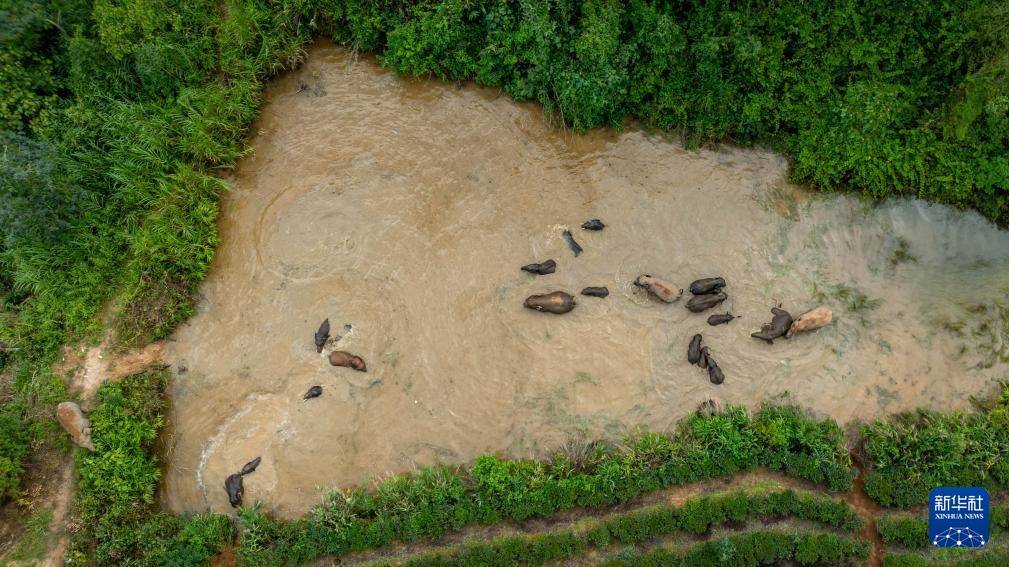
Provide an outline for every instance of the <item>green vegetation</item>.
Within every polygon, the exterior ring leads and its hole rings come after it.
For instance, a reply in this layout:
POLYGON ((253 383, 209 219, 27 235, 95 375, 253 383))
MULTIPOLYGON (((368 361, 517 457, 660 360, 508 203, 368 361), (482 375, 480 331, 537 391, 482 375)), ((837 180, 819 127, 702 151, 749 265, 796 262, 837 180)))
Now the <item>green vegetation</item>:
POLYGON ((361 488, 346 493, 334 492, 307 518, 291 523, 268 518, 254 507, 242 510, 243 533, 238 554, 245 564, 303 563, 322 556, 335 556, 400 541, 432 539, 467 525, 552 516, 556 511, 578 507, 596 507, 628 501, 647 492, 763 466, 815 482, 836 491, 850 489, 855 476, 840 428, 831 420, 816 421, 787 406, 766 406, 750 418, 742 407, 729 407, 724 412, 696 414, 682 421, 673 436, 650 433, 628 441, 622 450, 597 443, 585 452, 585 457, 576 462, 563 454, 548 462, 499 459, 492 456, 480 457, 466 473, 445 467, 427 468, 415 477, 398 477, 385 482, 372 492, 361 488))
MULTIPOLYGON (((923 516, 911 516, 899 514, 883 514, 877 521, 877 529, 884 543, 909 549, 924 549, 929 547, 928 532, 928 521, 923 516)), ((993 534, 1009 531, 1009 505, 991 505, 991 529, 993 534)))
MULTIPOLYGON (((155 4, 135 0, 0 0, 0 281, 0 364, 15 365, 23 378, 4 386, 2 414, 27 424, 50 416, 34 409, 55 397, 56 380, 32 385, 52 363, 59 345, 99 334, 99 309, 110 304, 119 342, 131 345, 162 337, 192 312, 192 296, 215 251, 217 198, 223 186, 216 174, 242 155, 245 132, 256 113, 264 80, 299 63, 304 44, 320 34, 356 49, 380 53, 380 60, 401 73, 496 85, 517 100, 536 100, 578 129, 620 125, 630 116, 659 129, 678 129, 691 144, 719 141, 768 144, 792 157, 794 178, 823 188, 848 187, 874 197, 905 193, 977 209, 1001 224, 1009 221, 1009 6, 993 0, 846 3, 834 1, 766 3, 701 0, 680 4, 642 0, 418 0, 363 2, 356 0, 188 0, 155 4)), ((0 486, 4 495, 15 491, 23 457, 31 437, 0 446, 0 486)))
POLYGON ((864 563, 868 557, 869 547, 866 542, 847 537, 824 533, 798 534, 773 531, 759 531, 733 535, 700 544, 684 552, 666 548, 659 548, 641 553, 632 553, 611 560, 602 564, 613 567, 723 566, 745 567, 793 562, 800 565, 852 565, 864 563))
MULTIPOLYGON (((53 374, 49 367, 21 364, 9 371, 14 375, 8 384, 0 373, 0 503, 16 496, 20 486, 20 478, 23 461, 28 457, 29 448, 51 438, 53 432, 58 431, 59 427, 55 420, 55 405, 66 398, 66 389, 61 379, 53 374)), ((66 445, 56 442, 57 447, 66 445)))
POLYGON ((95 452, 77 452, 78 487, 73 511, 80 530, 74 537, 67 558, 70 565, 202 565, 234 538, 235 528, 227 516, 177 517, 158 511, 154 504, 154 496, 160 475, 157 460, 152 453, 153 443, 163 424, 165 404, 164 392, 167 371, 140 373, 103 386, 98 393, 99 406, 90 414, 95 452))
POLYGON ((892 567, 987 566, 995 567, 1009 564, 1009 551, 1000 544, 1002 539, 1009 530, 1009 504, 993 505, 991 507, 991 528, 993 541, 997 538, 999 542, 997 549, 988 548, 977 550, 951 549, 937 549, 930 546, 928 535, 928 522, 923 513, 912 516, 904 514, 885 514, 876 519, 876 527, 884 544, 902 551, 888 551, 884 557, 884 567, 892 567))
MULTIPOLYGON (((91 418, 96 451, 77 453, 78 493, 73 507, 74 522, 81 526, 67 555, 70 564, 201 565, 237 537, 237 556, 243 565, 303 564, 318 558, 375 548, 397 541, 432 540, 468 525, 548 517, 563 509, 619 504, 664 487, 723 476, 763 465, 838 491, 851 488, 854 474, 839 428, 832 420, 817 421, 789 406, 767 405, 750 417, 741 407, 695 414, 683 420, 672 435, 645 434, 616 448, 602 444, 590 445, 576 461, 562 454, 547 462, 480 457, 468 470, 437 467, 387 480, 372 490, 363 489, 333 493, 306 518, 288 522, 269 517, 255 505, 241 509, 238 526, 225 516, 174 516, 158 511, 153 503, 160 469, 152 447, 164 420, 167 370, 136 374, 101 387, 91 418)), ((657 506, 586 521, 568 529, 466 545, 414 558, 415 564, 530 564, 647 542, 676 533, 707 534, 716 526, 735 526, 748 521, 796 518, 854 534, 864 523, 847 503, 821 495, 753 490, 695 498, 679 507, 657 506)), ((807 564, 828 563, 862 557, 866 544, 828 535, 744 534, 682 550, 631 551, 630 558, 646 562, 675 558, 685 564, 718 551, 720 557, 792 557, 807 564)), ((885 515, 877 526, 886 543, 917 548, 924 544, 923 520, 885 515)), ((994 509, 994 523, 1000 531, 1009 528, 1009 508, 1001 506, 994 509)), ((990 419, 1004 403, 1004 395, 982 415, 990 419)))
POLYGON ((23 425, 18 407, 13 404, 3 404, 0 408, 0 502, 16 495, 19 484, 19 478, 21 471, 21 464, 28 451, 29 436, 23 425))
POLYGON ((1003 386, 998 397, 976 412, 959 412, 941 413, 924 411, 896 416, 887 421, 877 421, 862 427, 861 436, 868 472, 864 490, 872 498, 884 506, 906 507, 926 503, 929 490, 936 486, 949 485, 983 485, 994 491, 1009 486, 1009 386, 1003 386))
MULTIPOLYGON (((361 488, 345 493, 334 493, 306 519, 290 523, 270 518, 255 506, 242 509, 238 555, 244 565, 303 563, 319 557, 373 548, 398 540, 432 539, 467 525, 550 516, 559 510, 624 502, 660 488, 764 466, 809 479, 834 490, 847 490, 855 474, 839 428, 832 420, 816 421, 790 406, 765 406, 751 418, 741 407, 731 407, 721 412, 696 414, 684 420, 673 435, 644 434, 620 450, 600 443, 589 447, 576 462, 562 455, 549 462, 505 460, 485 455, 465 472, 443 467, 425 469, 417 475, 392 478, 371 491, 361 488)), ((138 374, 101 386, 97 407, 90 415, 96 452, 77 452, 78 491, 74 505, 74 521, 81 526, 67 555, 71 564, 125 564, 134 565, 203 564, 224 545, 234 540, 235 526, 226 516, 175 517, 158 511, 153 503, 160 472, 152 448, 164 420, 167 370, 138 374)), ((861 521, 846 503, 822 497, 787 492, 726 495, 697 500, 679 508, 662 507, 621 515, 579 536, 600 547, 609 541, 627 543, 629 538, 674 531, 704 533, 713 525, 753 518, 799 517, 850 532, 861 528, 861 521)))
POLYGON ((13 562, 38 563, 42 558, 47 550, 46 539, 53 516, 51 510, 38 510, 30 514, 24 524, 25 531, 15 547, 7 557, 0 556, 0 560, 9 560, 13 562))
POLYGON ((298 63, 301 46, 314 34, 315 22, 299 15, 302 2, 272 3, 251 0, 150 3, 137 0, 0 0, 0 187, 0 370, 11 368, 15 379, 0 384, 0 500, 16 491, 27 447, 47 441, 45 422, 52 424, 52 406, 66 396, 62 382, 49 371, 62 344, 100 336, 99 311, 108 304, 119 344, 139 344, 162 337, 192 312, 192 294, 205 274, 216 245, 217 197, 223 186, 216 172, 231 166, 242 153, 245 130, 257 112, 263 80, 298 63), (5 435, 26 428, 28 435, 5 435))
POLYGON ((792 517, 855 533, 862 528, 863 522, 847 503, 822 496, 782 491, 763 494, 742 492, 692 499, 680 507, 664 505, 609 516, 604 519, 581 523, 576 528, 542 533, 530 536, 522 535, 466 544, 458 547, 414 557, 404 563, 409 566, 468 565, 537 565, 582 556, 591 549, 604 550, 617 545, 627 546, 651 541, 663 536, 679 533, 703 534, 720 525, 757 520, 769 521, 792 517))
MULTIPOLYGON (((244 565, 303 563, 319 557, 378 547, 391 542, 432 539, 467 525, 550 516, 559 510, 625 502, 652 490, 764 466, 816 482, 833 490, 848 490, 855 476, 839 427, 831 420, 815 421, 793 407, 768 405, 751 417, 741 407, 730 407, 721 412, 696 414, 684 420, 673 435, 645 434, 620 449, 601 444, 591 445, 577 462, 561 455, 550 462, 507 460, 485 455, 465 472, 445 467, 429 468, 414 476, 394 477, 371 491, 362 488, 332 495, 307 518, 288 523, 268 517, 255 506, 242 509, 238 555, 244 565)), ((235 536, 235 525, 225 516, 176 517, 158 511, 153 500, 160 474, 153 446, 164 421, 167 370, 144 372, 101 386, 97 407, 90 414, 95 452, 77 452, 78 491, 74 505, 74 521, 81 526, 67 555, 71 564, 122 564, 135 565, 202 564, 235 536)), ((600 546, 604 540, 626 543, 631 535, 678 531, 705 533, 712 525, 752 518, 799 517, 851 532, 861 528, 861 521, 847 504, 821 496, 786 493, 725 495, 698 500, 678 509, 665 507, 625 514, 580 536, 600 546)))
POLYGON ((926 557, 912 553, 901 553, 887 554, 883 560, 884 567, 1002 567, 1009 564, 1009 552, 1005 550, 967 553, 963 553, 964 550, 956 550, 950 549, 946 553, 936 552, 934 556, 926 557))
MULTIPOLYGON (((635 116, 651 127, 679 131, 690 145, 721 141, 770 145, 792 158, 794 178, 825 189, 849 188, 873 197, 907 194, 976 209, 1002 225, 1009 222, 1009 4, 992 0, 893 2, 786 2, 551 0, 238 0, 153 3, 135 0, 0 0, 0 376, 0 503, 16 495, 29 448, 47 445, 54 430, 52 407, 67 395, 62 378, 51 373, 61 345, 102 335, 99 313, 106 305, 118 345, 140 344, 165 336, 192 312, 193 295, 214 254, 220 177, 243 154, 246 130, 256 114, 264 80, 299 63, 305 43, 323 35, 356 49, 374 52, 400 73, 496 85, 517 100, 536 100, 576 129, 616 126, 635 116)), ((854 473, 837 424, 808 418, 792 408, 767 406, 751 418, 738 408, 686 420, 674 435, 644 435, 622 450, 595 444, 582 461, 558 458, 548 463, 481 458, 466 472, 437 468, 369 490, 335 495, 302 522, 279 522, 252 508, 243 510, 242 557, 249 562, 295 561, 403 540, 433 537, 466 524, 547 516, 561 509, 624 502, 654 489, 764 466, 839 490, 850 488, 854 473)), ((153 372, 104 387, 93 420, 97 453, 78 455, 79 492, 75 512, 83 523, 69 554, 73 563, 200 564, 233 536, 234 524, 222 517, 179 518, 156 512, 152 504, 159 470, 150 448, 162 421, 164 377, 153 372)), ((918 504, 933 484, 981 484, 1004 489, 1009 481, 1009 389, 980 413, 921 413, 863 427, 869 495, 887 507, 918 504)), ((852 558, 857 550, 810 536, 753 534, 702 545, 676 561, 732 557, 818 559, 809 546, 852 558)), ((873 307, 863 294, 845 295, 853 312, 873 307)))
POLYGON ((899 546, 912 549, 929 547, 928 528, 928 521, 922 517, 885 514, 877 519, 876 527, 884 544, 899 546))

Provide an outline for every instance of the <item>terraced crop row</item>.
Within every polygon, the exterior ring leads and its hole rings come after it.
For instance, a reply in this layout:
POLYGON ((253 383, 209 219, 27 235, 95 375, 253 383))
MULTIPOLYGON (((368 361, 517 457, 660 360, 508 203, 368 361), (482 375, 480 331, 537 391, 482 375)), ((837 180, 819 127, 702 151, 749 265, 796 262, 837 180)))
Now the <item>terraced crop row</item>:
MULTIPOLYGON (((866 558, 869 544, 852 538, 865 524, 847 502, 820 495, 787 490, 763 493, 745 491, 691 499, 681 506, 660 505, 581 522, 574 527, 530 535, 508 536, 488 541, 467 543, 390 562, 389 565, 406 565, 410 567, 539 565, 583 557, 592 552, 604 553, 617 548, 647 544, 668 536, 688 534, 698 536, 710 533, 712 529, 737 526, 753 521, 771 522, 791 518, 807 521, 822 529, 844 532, 850 535, 785 533, 760 531, 724 539, 722 545, 738 550, 738 557, 762 557, 793 558, 797 549, 803 550, 798 555, 810 560, 803 564, 820 563, 810 546, 825 550, 823 556, 826 565, 828 558, 866 558)), ((668 549, 634 552, 612 558, 613 562, 663 560, 673 556, 683 560, 712 554, 712 544, 703 544, 687 551, 668 549)))

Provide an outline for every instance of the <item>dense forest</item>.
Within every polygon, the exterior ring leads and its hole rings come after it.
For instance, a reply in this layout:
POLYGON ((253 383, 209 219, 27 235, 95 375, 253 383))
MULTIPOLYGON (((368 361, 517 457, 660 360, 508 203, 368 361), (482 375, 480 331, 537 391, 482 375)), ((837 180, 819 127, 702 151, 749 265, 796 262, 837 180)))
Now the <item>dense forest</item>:
POLYGON ((215 252, 219 194, 226 188, 219 175, 246 152, 245 135, 257 113, 265 80, 299 64, 308 43, 319 36, 376 56, 399 73, 496 86, 516 100, 532 100, 576 130, 620 126, 635 118, 647 127, 677 132, 688 146, 724 143, 768 146, 789 157, 793 179, 822 190, 851 190, 875 199, 901 194, 974 209, 998 224, 1009 225, 1009 3, 998 0, 794 1, 662 0, 223 0, 0 0, 0 376, 0 501, 17 493, 26 455, 53 435, 52 405, 66 397, 64 382, 50 370, 61 345, 113 331, 119 345, 138 345, 165 336, 192 312, 194 294, 215 252))

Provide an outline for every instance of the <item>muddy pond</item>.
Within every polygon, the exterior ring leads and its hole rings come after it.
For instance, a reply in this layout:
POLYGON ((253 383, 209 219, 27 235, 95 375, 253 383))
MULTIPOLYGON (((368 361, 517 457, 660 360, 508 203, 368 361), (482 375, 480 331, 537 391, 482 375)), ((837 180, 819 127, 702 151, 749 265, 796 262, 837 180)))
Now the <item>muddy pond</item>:
POLYGON ((947 410, 968 406, 968 395, 988 392, 1009 366, 1009 236, 975 215, 910 199, 872 206, 845 195, 814 194, 787 183, 785 159, 770 152, 735 149, 689 151, 665 135, 638 130, 567 133, 533 104, 517 104, 495 89, 398 78, 369 58, 356 58, 322 43, 313 48, 304 67, 271 83, 251 140, 253 150, 234 172, 219 221, 221 243, 194 317, 174 334, 166 349, 175 374, 163 501, 172 511, 230 511, 222 481, 256 455, 263 464, 245 480, 246 500, 289 518, 304 514, 332 487, 346 487, 437 462, 464 463, 486 452, 519 457, 539 456, 573 439, 618 438, 634 427, 666 431, 705 400, 752 405, 787 392, 792 401, 845 423, 923 406, 947 410), (681 287, 704 276, 724 276, 730 300, 702 316, 653 300, 631 284, 640 273, 660 274, 681 287), (830 326, 771 345, 749 338, 779 302, 795 314, 821 304, 834 310, 830 326), (685 360, 687 342, 700 331, 727 377, 719 387, 685 360), (522 308, 526 295, 562 289, 577 296, 576 310, 559 317, 522 308), (365 358, 367 373, 329 366, 325 355, 335 347, 365 358), (327 316, 339 341, 317 354, 312 333, 327 316), (518 267, 551 258, 559 264, 555 274, 534 277, 518 267), (742 318, 709 328, 706 315, 728 310, 742 318), (575 258, 560 235, 568 227, 585 251, 575 258), (606 299, 576 295, 585 286, 609 286, 606 299), (609 226, 601 232, 583 231, 578 225, 597 216, 609 226), (322 396, 306 401, 301 397, 313 385, 323 386, 322 396))

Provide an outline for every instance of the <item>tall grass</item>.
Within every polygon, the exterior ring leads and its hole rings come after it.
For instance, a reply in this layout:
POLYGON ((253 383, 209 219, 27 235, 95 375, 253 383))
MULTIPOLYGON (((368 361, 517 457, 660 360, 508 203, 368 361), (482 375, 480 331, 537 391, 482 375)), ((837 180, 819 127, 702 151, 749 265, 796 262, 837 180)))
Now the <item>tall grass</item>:
POLYGON ((861 449, 868 472, 865 482, 865 492, 883 506, 902 507, 926 504, 929 490, 937 486, 964 485, 985 485, 995 492, 1009 488, 1009 386, 1004 385, 994 399, 983 405, 982 411, 945 413, 926 411, 900 415, 866 424, 861 429, 861 449))
POLYGON ((0 3, 0 77, 11 78, 0 90, 0 153, 0 369, 6 366, 16 378, 0 386, 0 434, 9 441, 0 446, 0 500, 16 491, 28 442, 43 443, 50 428, 34 427, 38 419, 51 422, 53 405, 66 391, 49 370, 61 345, 76 340, 95 340, 102 331, 98 313, 109 304, 119 345, 142 344, 165 336, 192 312, 193 296, 215 252, 218 199, 224 185, 217 174, 243 155, 245 132, 258 110, 264 80, 299 63, 303 46, 316 31, 303 2, 189 0, 164 4, 138 1, 18 0, 0 3), (27 428, 33 435, 16 435, 27 428))

